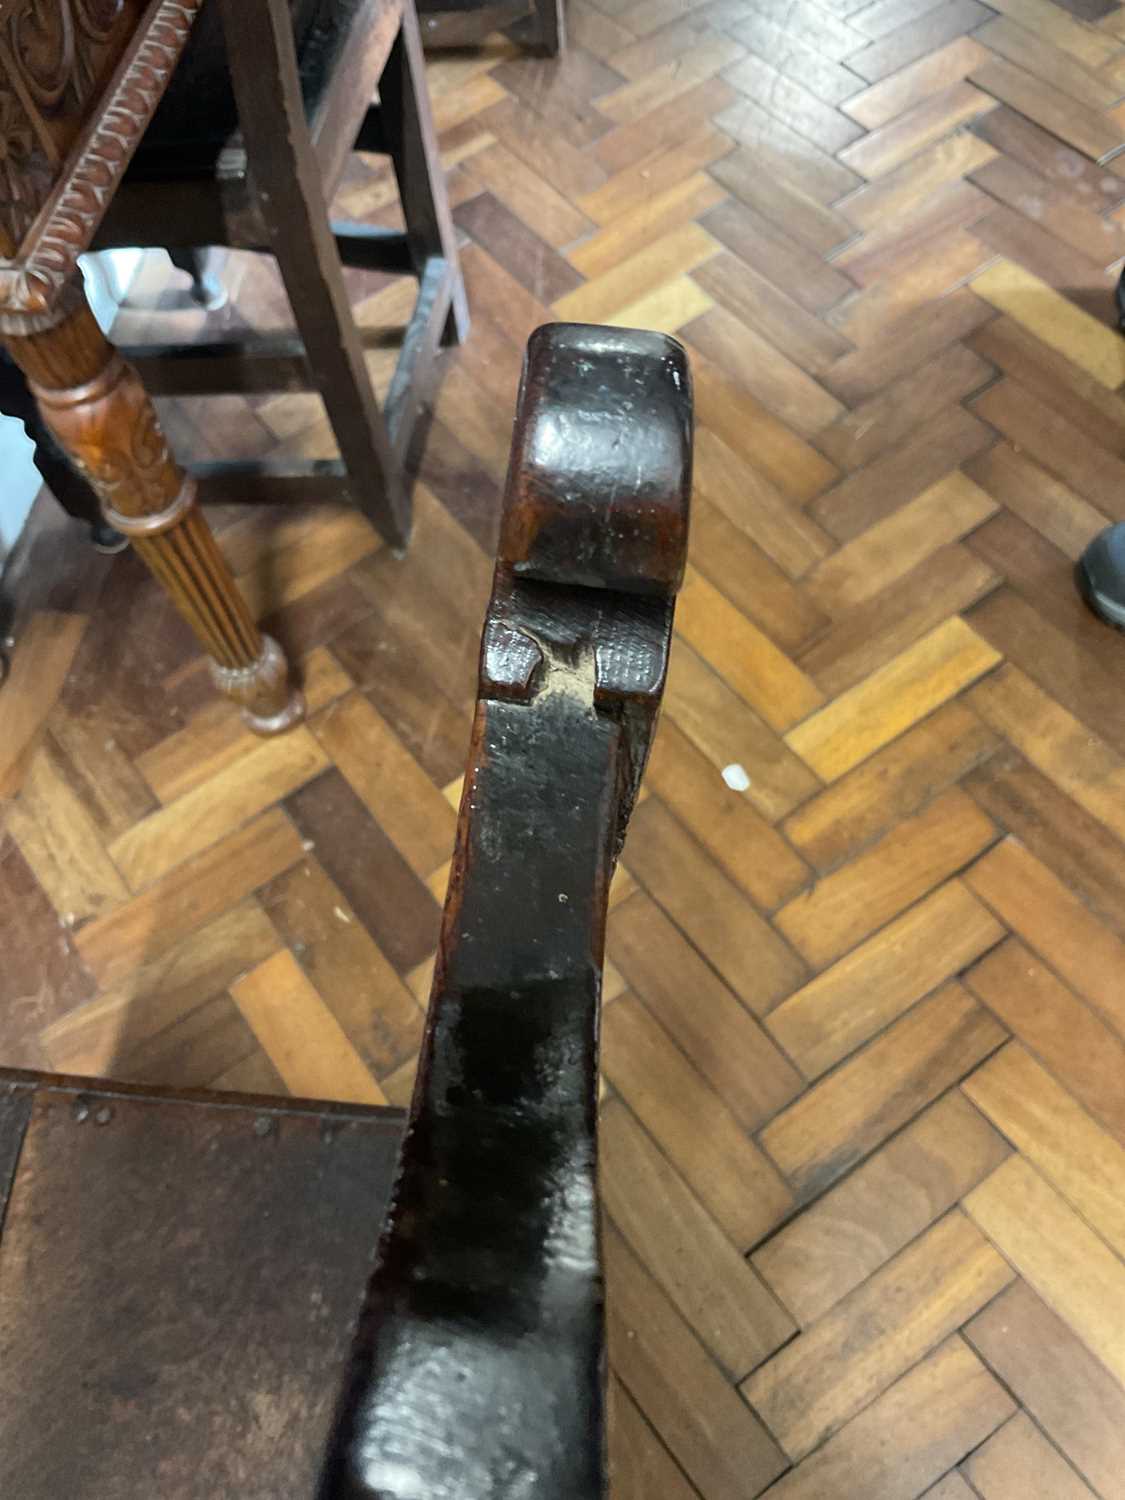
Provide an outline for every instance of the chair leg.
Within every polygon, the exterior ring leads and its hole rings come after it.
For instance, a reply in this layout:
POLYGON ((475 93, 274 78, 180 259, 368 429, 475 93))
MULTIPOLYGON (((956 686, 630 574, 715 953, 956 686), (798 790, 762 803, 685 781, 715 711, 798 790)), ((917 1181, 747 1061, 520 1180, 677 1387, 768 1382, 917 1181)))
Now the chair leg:
POLYGON ((394 164, 415 271, 421 280, 428 259, 442 256, 455 271, 451 304, 444 342, 462 342, 469 332, 469 310, 458 258, 455 233, 434 129, 417 17, 413 4, 404 6, 402 23, 379 84, 381 127, 394 164))
POLYGON ((285 284, 313 378, 325 405, 347 473, 353 499, 389 544, 404 547, 410 533, 410 501, 366 367, 361 340, 350 309, 304 112, 288 0, 265 0, 250 6, 243 0, 220 0, 233 86, 260 213, 285 284))
POLYGON ((208 311, 217 311, 224 307, 228 300, 227 289, 211 267, 211 250, 206 247, 170 247, 167 252, 173 266, 187 273, 192 278, 191 295, 194 302, 208 311))
POLYGON ((170 456, 153 407, 137 374, 102 334, 77 284, 58 323, 44 331, 7 338, 8 351, 27 377, 46 426, 97 493, 107 522, 130 538, 143 560, 163 585, 211 658, 211 673, 219 689, 241 704, 248 726, 260 734, 278 734, 303 718, 303 698, 290 686, 287 663, 276 642, 260 634, 195 501, 195 485, 170 456))
POLYGON ((536 47, 547 56, 558 56, 565 47, 565 0, 534 0, 536 28, 536 47))

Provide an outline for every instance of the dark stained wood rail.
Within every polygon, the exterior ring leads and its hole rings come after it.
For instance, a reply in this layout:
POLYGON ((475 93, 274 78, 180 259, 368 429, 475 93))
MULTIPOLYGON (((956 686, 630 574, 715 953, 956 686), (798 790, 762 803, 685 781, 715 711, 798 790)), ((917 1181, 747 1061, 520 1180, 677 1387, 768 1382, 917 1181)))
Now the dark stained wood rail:
POLYGON ((520 1497, 591 1500, 604 1490, 604 1348, 596 1179, 597 1040, 606 904, 610 878, 644 766, 664 681, 674 599, 685 561, 691 448, 690 384, 684 350, 664 335, 556 323, 532 335, 524 370, 496 576, 482 643, 478 700, 428 1023, 398 1182, 321 1492, 323 1500, 520 1497))

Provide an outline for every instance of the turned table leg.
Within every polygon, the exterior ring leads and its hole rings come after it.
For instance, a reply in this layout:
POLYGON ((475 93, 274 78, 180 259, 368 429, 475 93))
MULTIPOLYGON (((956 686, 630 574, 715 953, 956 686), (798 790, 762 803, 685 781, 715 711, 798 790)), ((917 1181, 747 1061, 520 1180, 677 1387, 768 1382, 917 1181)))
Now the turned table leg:
POLYGON ((264 735, 282 732, 304 717, 303 696, 291 686, 286 659, 276 642, 259 632, 195 500, 195 485, 171 457, 153 406, 137 374, 101 332, 81 292, 76 294, 53 327, 5 338, 10 354, 26 375, 46 425, 97 493, 107 522, 128 537, 190 625, 209 656, 212 676, 218 688, 243 706, 243 717, 250 728, 264 735))

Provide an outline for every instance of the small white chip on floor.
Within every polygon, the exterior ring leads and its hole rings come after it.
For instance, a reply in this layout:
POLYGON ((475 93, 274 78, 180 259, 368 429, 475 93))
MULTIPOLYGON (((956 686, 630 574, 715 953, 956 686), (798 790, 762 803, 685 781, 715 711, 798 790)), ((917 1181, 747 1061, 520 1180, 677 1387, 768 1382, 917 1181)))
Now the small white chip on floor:
POLYGON ((727 786, 733 790, 740 792, 745 792, 750 788, 751 780, 743 766, 737 763, 732 763, 722 770, 722 777, 727 786))

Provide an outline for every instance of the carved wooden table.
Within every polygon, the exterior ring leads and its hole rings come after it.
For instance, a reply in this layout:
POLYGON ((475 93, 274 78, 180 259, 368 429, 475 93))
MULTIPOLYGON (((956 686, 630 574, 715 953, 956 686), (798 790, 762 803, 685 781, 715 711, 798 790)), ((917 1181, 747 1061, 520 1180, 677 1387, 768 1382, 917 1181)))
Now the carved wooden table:
POLYGON ((596 1181, 597 1039, 608 887, 654 731, 686 546, 691 447, 690 385, 683 349, 661 334, 554 324, 532 336, 521 391, 494 589, 485 620, 476 711, 438 961, 415 1091, 377 1261, 348 1361, 348 1336, 370 1272, 402 1120, 386 1112, 270 1100, 239 1101, 0 1074, 0 1493, 26 1499, 313 1500, 349 1500, 597 1500, 605 1487, 604 1337, 596 1181))
POLYGON ((139 554, 174 599, 208 654, 219 688, 243 705, 250 726, 263 734, 284 730, 304 712, 279 646, 259 632, 196 504, 195 484, 174 462, 143 384, 100 331, 86 300, 77 267, 172 73, 202 0, 0 0, 0 132, 5 154, 0 163, 0 332, 38 399, 45 422, 98 494, 108 523, 131 538, 139 554))

